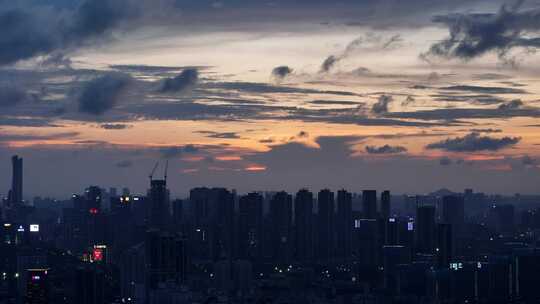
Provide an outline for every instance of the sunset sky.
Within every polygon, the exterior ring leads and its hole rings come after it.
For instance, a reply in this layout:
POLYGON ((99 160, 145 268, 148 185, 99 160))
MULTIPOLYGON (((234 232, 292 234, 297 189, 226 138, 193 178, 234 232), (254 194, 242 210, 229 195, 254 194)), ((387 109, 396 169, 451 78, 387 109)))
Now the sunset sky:
POLYGON ((223 186, 243 191, 345 188, 354 191, 371 188, 399 193, 425 193, 445 187, 459 192, 466 188, 493 193, 538 193, 540 189, 540 41, 540 1, 450 0, 340 0, 209 1, 205 0, 28 0, 16 1, 0 0, 0 194, 5 196, 11 184, 10 155, 19 154, 25 161, 25 195, 67 197, 89 185, 128 187, 138 194, 147 191, 148 175, 156 161, 169 162, 169 186, 173 194, 181 196, 194 186, 223 186))

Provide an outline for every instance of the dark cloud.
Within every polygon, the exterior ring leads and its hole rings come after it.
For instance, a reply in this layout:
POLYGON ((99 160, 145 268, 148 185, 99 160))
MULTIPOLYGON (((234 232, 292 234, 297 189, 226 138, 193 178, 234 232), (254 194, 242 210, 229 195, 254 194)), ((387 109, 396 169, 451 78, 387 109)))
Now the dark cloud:
POLYGON ((62 132, 58 133, 53 133, 45 135, 29 133, 25 134, 14 134, 4 133, 0 134, 0 143, 11 142, 15 142, 19 141, 20 142, 45 141, 65 139, 73 139, 80 135, 78 132, 62 132))
POLYGON ((441 93, 443 94, 436 94, 430 95, 435 101, 448 102, 466 102, 474 104, 479 104, 486 105, 497 104, 505 101, 505 99, 493 95, 481 94, 469 94, 463 95, 451 94, 447 94, 441 93))
POLYGON ((536 48, 540 47, 540 37, 531 34, 540 30, 540 10, 536 9, 532 10, 519 10, 523 1, 518 1, 516 5, 509 7, 503 4, 498 13, 477 14, 473 13, 467 14, 454 14, 434 17, 433 21, 447 26, 449 30, 449 37, 432 45, 429 51, 422 56, 425 57, 434 56, 448 58, 458 58, 468 60, 478 57, 490 52, 496 52, 500 58, 507 59, 508 52, 512 49, 517 47, 528 48, 536 48))
POLYGON ((272 70, 272 77, 273 77, 278 80, 282 80, 293 72, 293 69, 287 66, 278 66, 272 70))
POLYGON ((204 131, 197 131, 196 133, 204 134, 209 138, 228 139, 237 139, 242 138, 235 132, 224 132, 204 131))
POLYGON ((475 119, 502 118, 521 117, 534 117, 532 118, 540 117, 540 111, 537 109, 507 109, 503 110, 499 109, 482 109, 460 108, 448 108, 446 109, 423 110, 412 112, 397 112, 387 113, 386 116, 390 118, 406 119, 435 120, 444 120, 475 119))
POLYGON ((500 129, 486 128, 488 129, 471 129, 470 132, 475 133, 502 133, 502 130, 500 129))
POLYGON ((523 106, 523 102, 521 100, 517 99, 515 100, 513 100, 507 103, 502 104, 497 108, 500 110, 513 110, 521 108, 523 106))
MULTIPOLYGON (((393 49, 401 44, 402 40, 401 35, 394 35, 390 37, 386 37, 370 32, 351 41, 339 55, 331 55, 326 58, 321 65, 320 70, 321 73, 326 73, 333 69, 334 66, 339 62, 348 58, 362 50, 376 50, 380 51, 393 49)), ((357 70, 354 72, 367 72, 364 70, 357 70)))
POLYGON ((133 162, 130 160, 123 160, 116 163, 116 167, 121 168, 129 168, 133 166, 133 162))
POLYGON ((362 103, 354 101, 349 101, 331 100, 315 100, 309 102, 310 104, 319 105, 359 105, 362 103))
POLYGON ((130 125, 124 124, 101 124, 100 127, 107 130, 121 130, 126 129, 131 127, 130 125))
POLYGON ((444 87, 440 88, 441 90, 452 91, 461 91, 478 93, 489 94, 524 94, 528 93, 525 90, 513 88, 501 87, 474 86, 470 85, 456 85, 454 86, 444 87))
POLYGON ((197 146, 191 145, 186 145, 184 146, 174 146, 163 148, 160 149, 160 152, 163 158, 176 158, 186 153, 190 154, 191 153, 196 153, 200 151, 200 150, 197 146))
POLYGON ((325 59, 321 65, 321 67, 320 71, 324 73, 329 72, 333 67, 333 66, 341 59, 333 55, 330 55, 325 59))
POLYGON ((378 147, 374 146, 366 146, 365 149, 367 153, 372 154, 396 154, 400 153, 407 152, 407 148, 400 146, 391 146, 387 144, 386 145, 378 147))
POLYGON ((381 95, 378 100, 372 107, 372 112, 376 114, 383 114, 388 112, 388 106, 393 100, 392 96, 388 95, 381 95))
POLYGON ((117 26, 123 21, 137 16, 139 7, 137 1, 125 0, 86 0, 73 10, 62 13, 55 12, 51 9, 40 7, 26 7, 20 6, 0 11, 0 26, 3 30, 0 40, 0 65, 10 64, 21 60, 28 59, 40 55, 47 55, 60 50, 64 51, 81 46, 93 40, 104 37, 109 31, 117 26))
POLYGON ((443 166, 447 166, 453 164, 452 158, 451 160, 450 158, 445 156, 445 157, 440 158, 439 160, 439 164, 443 166))
POLYGON ((101 76, 87 83, 84 87, 78 100, 79 104, 79 111, 85 113, 96 115, 101 115, 103 114, 115 106, 121 94, 131 81, 130 77, 125 74, 117 73, 110 73, 103 76, 101 76))
POLYGON ((309 133, 305 131, 300 131, 297 135, 298 138, 305 138, 309 137, 309 133))
POLYGON ((427 149, 437 149, 455 152, 465 152, 488 151, 495 151, 515 145, 521 140, 519 137, 512 137, 494 138, 487 136, 482 136, 478 133, 471 133, 463 137, 450 138, 445 140, 433 143, 426 146, 427 149))
POLYGON ((262 94, 269 93, 278 93, 301 94, 321 94, 325 95, 348 96, 358 96, 360 95, 353 92, 345 91, 321 90, 304 88, 298 88, 290 86, 286 86, 274 85, 265 83, 249 82, 216 82, 212 83, 206 83, 203 88, 210 89, 220 89, 262 94))
POLYGON ((181 92, 192 87, 196 85, 199 79, 199 73, 197 69, 185 69, 178 75, 172 78, 169 78, 164 80, 160 89, 161 92, 181 92))
POLYGON ((15 87, 7 86, 0 86, 0 107, 11 107, 16 105, 26 100, 28 96, 27 95, 24 91, 15 87))

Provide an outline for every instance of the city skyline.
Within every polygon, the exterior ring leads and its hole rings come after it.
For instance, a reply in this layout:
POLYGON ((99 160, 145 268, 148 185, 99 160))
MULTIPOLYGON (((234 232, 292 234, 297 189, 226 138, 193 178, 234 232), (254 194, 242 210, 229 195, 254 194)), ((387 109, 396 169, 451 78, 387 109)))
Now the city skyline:
MULTIPOLYGON (((342 1, 338 4, 322 1, 209 1, 62 0, 26 1, 0 1, 0 22, 6 25, 7 34, 0 41, 0 172, 9 172, 8 157, 17 154, 26 159, 25 194, 59 196, 92 184, 124 186, 143 192, 146 176, 157 160, 169 161, 171 191, 180 195, 199 185, 223 186, 245 192, 259 189, 340 188, 359 190, 385 187, 396 193, 428 193, 444 187, 456 191, 470 187, 486 193, 535 194, 540 183, 540 97, 537 34, 540 28, 538 2, 472 1, 342 1)), ((9 185, 10 175, 0 173, 0 185, 9 185)))

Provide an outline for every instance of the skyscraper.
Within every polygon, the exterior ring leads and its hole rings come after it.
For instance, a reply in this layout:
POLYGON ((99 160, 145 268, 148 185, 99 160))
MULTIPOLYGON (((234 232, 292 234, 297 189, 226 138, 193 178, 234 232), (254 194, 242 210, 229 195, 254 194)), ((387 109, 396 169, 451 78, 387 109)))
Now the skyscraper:
POLYGON ((312 258, 313 256, 313 193, 303 188, 302 190, 298 191, 295 198, 295 232, 296 230, 295 239, 295 258, 299 261, 304 261, 312 258))
POLYGON ((369 219, 373 219, 377 218, 377 197, 376 190, 364 190, 362 196, 362 200, 363 212, 364 218, 369 219))
POLYGON ((167 188, 166 180, 151 180, 151 187, 148 191, 149 207, 149 226, 155 228, 163 228, 167 226, 170 222, 169 190, 167 188))
POLYGON ((238 242, 240 258, 254 260, 260 259, 262 254, 263 232, 263 198, 261 194, 254 192, 243 196, 239 200, 239 238, 238 242))
POLYGON ((27 280, 26 287, 25 304, 45 304, 50 303, 49 298, 49 293, 48 269, 27 269, 27 280))
POLYGON ((435 206, 426 205, 417 207, 415 227, 416 235, 416 244, 417 252, 421 253, 430 254, 434 253, 435 237, 435 206))
POLYGON ((442 203, 442 218, 443 222, 452 225, 453 235, 455 236, 459 235, 463 231, 464 225, 464 217, 465 211, 464 202, 464 198, 460 196, 453 195, 443 196, 442 203))
POLYGON ((23 159, 16 155, 12 156, 12 183, 9 200, 10 204, 15 204, 22 203, 23 199, 22 194, 23 196, 23 159))
POLYGON ((334 220, 334 193, 327 189, 323 189, 318 194, 318 218, 317 222, 318 236, 318 258, 321 260, 327 260, 333 257, 334 247, 334 228, 333 224, 334 220))
POLYGON ((345 190, 339 190, 337 194, 337 207, 336 226, 336 250, 336 255, 341 258, 347 258, 351 256, 352 250, 352 232, 353 228, 352 217, 352 194, 345 190))
POLYGON ((270 202, 270 211, 269 218, 271 227, 269 243, 271 254, 274 260, 278 261, 280 263, 288 263, 291 256, 291 249, 292 241, 290 235, 291 231, 292 211, 292 196, 282 190, 282 192, 275 193, 270 202))
POLYGON ((380 207, 381 213, 381 217, 385 219, 387 219, 390 217, 391 209, 391 198, 390 191, 386 190, 381 193, 381 209, 380 207))
POLYGON ((435 252, 437 257, 437 263, 440 268, 448 267, 453 255, 454 246, 453 243, 453 232, 452 225, 448 224, 437 224, 437 241, 436 248, 435 252))

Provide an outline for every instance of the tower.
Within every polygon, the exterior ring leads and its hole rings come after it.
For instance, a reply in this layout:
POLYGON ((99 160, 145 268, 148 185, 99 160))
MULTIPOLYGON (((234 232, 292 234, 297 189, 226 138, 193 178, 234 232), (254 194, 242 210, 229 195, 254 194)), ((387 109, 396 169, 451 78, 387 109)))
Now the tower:
POLYGON ((295 240, 295 258, 299 261, 304 261, 312 258, 313 256, 313 214, 313 193, 306 189, 302 189, 297 192, 295 199, 295 233, 296 231, 295 240))
POLYGON ((22 203, 23 199, 22 197, 23 189, 23 159, 16 155, 12 156, 12 183, 9 200, 10 204, 17 204, 22 203))
POLYGON ((326 260, 332 258, 335 244, 334 243, 334 231, 333 227, 334 213, 334 193, 327 189, 323 189, 318 194, 318 221, 317 225, 318 233, 318 249, 319 259, 326 260))
POLYGON ((364 190, 362 194, 363 214, 365 219, 373 219, 377 218, 377 194, 375 190, 364 190))
POLYGON ((345 190, 340 190, 337 194, 337 217, 336 228, 337 250, 337 256, 342 258, 346 258, 350 257, 352 250, 352 231, 353 227, 352 220, 352 194, 345 190))

